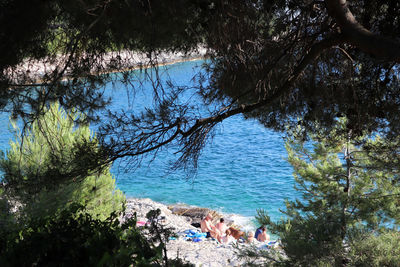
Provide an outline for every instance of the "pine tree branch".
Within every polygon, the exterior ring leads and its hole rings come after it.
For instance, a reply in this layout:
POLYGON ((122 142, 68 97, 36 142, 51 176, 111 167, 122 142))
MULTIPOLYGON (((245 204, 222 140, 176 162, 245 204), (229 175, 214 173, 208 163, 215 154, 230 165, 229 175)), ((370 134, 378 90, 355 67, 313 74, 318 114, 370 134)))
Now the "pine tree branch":
POLYGON ((396 196, 400 198, 400 193, 395 193, 397 194, 392 194, 382 195, 373 197, 369 196, 372 194, 365 194, 361 197, 364 198, 366 199, 367 197, 369 200, 372 199, 378 199, 390 197, 396 197, 396 196))
POLYGON ((342 32, 347 38, 347 42, 356 46, 363 51, 371 54, 379 59, 400 63, 400 42, 392 38, 390 38, 376 34, 370 31, 358 22, 348 7, 347 0, 326 0, 325 2, 329 14, 337 23, 339 25, 342 32))
MULTIPOLYGON (((331 38, 325 39, 318 42, 313 45, 299 63, 287 80, 271 95, 255 103, 247 105, 242 105, 232 109, 221 109, 217 115, 199 119, 196 120, 194 124, 187 126, 189 120, 182 115, 175 120, 175 122, 158 127, 147 123, 149 128, 144 128, 145 122, 141 125, 135 124, 133 131, 129 136, 123 138, 119 135, 118 139, 126 139, 122 142, 126 145, 119 145, 115 143, 108 146, 112 151, 112 160, 129 156, 137 156, 156 151, 163 146, 177 140, 181 147, 180 152, 184 155, 178 160, 181 162, 196 161, 201 150, 212 128, 221 121, 238 114, 248 113, 269 105, 292 90, 296 80, 300 77, 307 66, 320 56, 322 52, 343 42, 342 35, 333 35, 331 38), (155 134, 160 138, 151 138, 155 134)), ((105 136, 109 136, 112 131, 113 130, 105 131, 105 136)))
POLYGON ((275 93, 268 97, 263 99, 257 103, 246 105, 242 105, 236 108, 214 116, 197 120, 195 124, 186 132, 182 132, 182 136, 186 137, 190 135, 197 129, 203 125, 214 123, 219 123, 225 119, 238 114, 242 114, 251 112, 262 107, 267 106, 277 99, 290 91, 295 82, 300 76, 307 66, 312 62, 319 57, 322 52, 327 49, 337 45, 343 43, 344 39, 342 35, 336 35, 329 38, 321 41, 313 45, 307 54, 297 66, 291 75, 286 81, 275 93))

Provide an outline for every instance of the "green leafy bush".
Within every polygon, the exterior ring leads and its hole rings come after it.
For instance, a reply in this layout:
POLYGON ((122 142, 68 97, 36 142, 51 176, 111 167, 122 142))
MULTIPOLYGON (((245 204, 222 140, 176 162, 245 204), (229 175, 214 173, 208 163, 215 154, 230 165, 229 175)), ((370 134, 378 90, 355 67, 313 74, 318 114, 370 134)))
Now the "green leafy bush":
POLYGON ((150 244, 136 227, 136 219, 132 218, 121 224, 118 218, 120 214, 114 213, 104 220, 95 219, 90 214, 85 213, 86 207, 74 204, 57 215, 52 217, 31 218, 29 224, 21 230, 2 233, 0 255, 0 266, 132 266, 148 266, 162 257, 150 244))
POLYGON ((159 210, 149 212, 147 217, 151 222, 150 226, 140 229, 136 227, 136 216, 129 218, 122 223, 119 219, 122 213, 113 213, 107 218, 103 220, 98 219, 86 212, 86 207, 79 204, 72 204, 57 215, 34 218, 30 218, 26 225, 16 225, 12 228, 0 227, 0 266, 157 266, 188 267, 195 266, 180 259, 168 259, 165 250, 165 243, 171 234, 169 230, 162 227, 158 222, 157 218, 160 212, 159 210))

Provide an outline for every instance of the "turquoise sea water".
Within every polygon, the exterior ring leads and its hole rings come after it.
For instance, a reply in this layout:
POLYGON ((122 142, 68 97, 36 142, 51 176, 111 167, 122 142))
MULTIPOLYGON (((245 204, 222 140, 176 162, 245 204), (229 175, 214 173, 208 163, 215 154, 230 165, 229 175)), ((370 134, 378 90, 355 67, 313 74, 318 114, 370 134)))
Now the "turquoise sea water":
MULTIPOLYGON (((281 134, 266 129, 254 120, 245 120, 241 115, 226 120, 216 128, 215 137, 205 148, 200 158, 197 173, 195 177, 188 179, 183 171, 177 171, 169 173, 169 162, 175 158, 173 149, 161 151, 157 158, 151 163, 145 160, 140 168, 133 170, 124 168, 124 165, 117 162, 113 165, 112 170, 117 182, 117 186, 129 197, 146 197, 166 204, 183 203, 215 209, 227 214, 235 214, 235 220, 248 220, 254 217, 257 209, 265 209, 275 221, 282 216, 278 209, 284 209, 284 198, 293 199, 300 194, 293 189, 294 180, 292 176, 292 169, 285 159, 287 155, 284 146, 284 142, 281 134)), ((148 92, 152 91, 150 83, 145 83, 135 99, 127 97, 127 89, 121 84, 108 84, 107 93, 113 98, 111 108, 116 111, 122 108, 139 109, 152 104, 148 92)), ((176 64, 160 68, 160 74, 179 85, 190 85, 193 76, 202 62, 196 61, 176 64)), ((0 149, 4 151, 8 146, 8 141, 12 136, 8 129, 8 118, 7 114, 0 114, 0 149)), ((143 74, 138 73, 138 77, 143 74)))
MULTIPOLYGON (((118 168, 118 164, 114 165, 112 170, 117 180, 118 187, 128 196, 137 197, 147 197, 166 204, 181 203, 212 208, 224 213, 241 215, 236 220, 253 218, 257 209, 265 209, 275 221, 283 215, 278 210, 284 208, 284 198, 292 199, 300 195, 293 189, 294 181, 292 174, 292 169, 285 159, 287 155, 284 146, 283 135, 267 129, 254 120, 245 120, 241 115, 227 119, 217 127, 214 138, 205 148, 200 158, 196 176, 192 179, 187 180, 184 171, 168 172, 169 162, 176 159, 173 154, 174 150, 162 151, 150 165, 145 164, 134 172, 125 172, 124 168, 118 168)), ((160 72, 165 79, 171 79, 175 85, 188 86, 193 85, 192 78, 198 70, 203 61, 195 61, 176 64, 160 68, 160 72)), ((142 94, 137 92, 135 101, 128 100, 125 86, 116 85, 112 92, 113 106, 117 108, 140 109, 151 104, 151 99, 147 92, 151 92, 151 83, 144 83, 142 94)), ((138 71, 138 76, 142 75, 138 71)))

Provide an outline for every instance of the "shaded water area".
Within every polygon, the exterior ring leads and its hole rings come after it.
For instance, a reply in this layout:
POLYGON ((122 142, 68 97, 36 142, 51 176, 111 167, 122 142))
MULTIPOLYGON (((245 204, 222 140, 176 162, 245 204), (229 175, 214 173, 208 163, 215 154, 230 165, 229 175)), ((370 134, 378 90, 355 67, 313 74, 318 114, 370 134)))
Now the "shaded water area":
MULTIPOLYGON (((287 156, 282 135, 267 129, 254 120, 246 120, 241 116, 236 116, 226 120, 217 126, 213 140, 205 148, 200 158, 196 175, 188 179, 184 171, 169 172, 169 162, 176 159, 171 148, 162 150, 152 162, 145 158, 140 168, 134 169, 128 169, 117 161, 112 168, 112 172, 116 179, 118 187, 129 197, 149 198, 166 204, 183 203, 215 209, 224 213, 235 214, 238 224, 242 220, 248 220, 254 217, 257 209, 265 209, 275 221, 282 216, 278 209, 284 209, 284 198, 293 199, 300 194, 293 189, 294 180, 292 176, 292 167, 284 160, 287 156)), ((150 96, 146 93, 152 90, 150 82, 144 82, 140 91, 133 99, 127 97, 127 91, 122 84, 109 84, 106 91, 112 99, 111 109, 117 111, 125 108, 133 110, 151 105, 152 101, 150 96)), ((192 78, 202 61, 193 61, 160 67, 160 72, 165 79, 171 79, 175 84, 191 86, 192 78)), ((8 114, 0 114, 0 149, 4 151, 9 147, 8 142, 12 135, 9 130, 8 114)))

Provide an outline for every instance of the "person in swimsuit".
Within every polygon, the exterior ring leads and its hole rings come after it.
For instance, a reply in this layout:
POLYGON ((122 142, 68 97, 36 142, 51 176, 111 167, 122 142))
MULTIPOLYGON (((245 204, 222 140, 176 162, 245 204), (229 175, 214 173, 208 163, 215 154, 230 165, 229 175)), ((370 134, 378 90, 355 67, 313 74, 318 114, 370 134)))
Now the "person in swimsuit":
POLYGON ((257 240, 261 242, 268 242, 270 239, 269 235, 266 232, 266 227, 262 227, 262 232, 258 235, 257 240))
POLYGON ((257 228, 255 233, 254 238, 257 239, 259 234, 262 233, 262 228, 265 226, 259 226, 261 227, 257 228))

